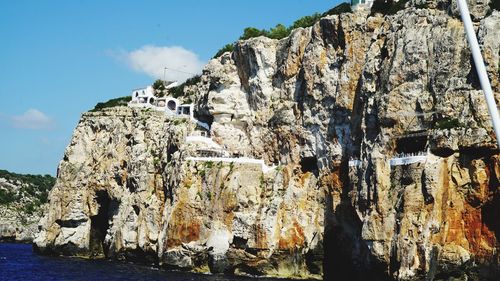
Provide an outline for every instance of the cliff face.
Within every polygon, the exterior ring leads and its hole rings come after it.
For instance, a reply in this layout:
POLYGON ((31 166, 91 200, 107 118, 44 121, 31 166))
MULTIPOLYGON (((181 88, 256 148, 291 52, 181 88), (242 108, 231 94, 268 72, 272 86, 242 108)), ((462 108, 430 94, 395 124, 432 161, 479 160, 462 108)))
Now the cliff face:
MULTIPOLYGON (((40 252, 158 262, 165 266, 195 271, 305 278, 398 279, 493 278, 499 274, 498 239, 500 232, 500 164, 494 136, 456 7, 446 1, 412 1, 406 9, 390 16, 370 15, 363 11, 324 18, 311 28, 295 30, 290 37, 278 41, 261 37, 239 42, 234 52, 210 61, 205 68, 200 82, 195 86, 197 118, 211 123, 212 139, 234 152, 264 159, 270 170, 252 163, 203 162, 185 159, 193 151, 184 138, 194 129, 191 124, 146 110, 118 108, 83 115, 59 168, 58 180, 50 195, 50 209, 41 224, 42 231, 34 243, 40 252), (401 166, 390 162, 401 153, 423 154, 423 160, 401 166)), ((494 91, 499 94, 500 13, 481 1, 472 10, 494 91)))
POLYGON ((192 150, 184 142, 187 133, 193 129, 191 124, 178 119, 170 119, 160 112, 123 108, 117 108, 83 115, 59 168, 58 180, 50 195, 50 210, 42 222, 42 230, 34 244, 41 252, 90 257, 103 257, 161 263, 169 267, 205 272, 222 272, 229 271, 284 276, 320 277, 322 256, 323 204, 324 193, 318 189, 315 177, 293 165, 278 168, 265 173, 260 164, 185 161, 184 156, 192 150), (308 260, 300 253, 299 246, 308 249, 308 260), (298 251, 296 255, 290 255, 290 250, 298 251))
POLYGON ((39 175, 27 175, 12 173, 5 170, 0 170, 0 241, 23 242, 31 242, 38 231, 37 226, 44 212, 48 206, 46 203, 48 192, 55 182, 55 178, 48 175, 43 176, 39 175))

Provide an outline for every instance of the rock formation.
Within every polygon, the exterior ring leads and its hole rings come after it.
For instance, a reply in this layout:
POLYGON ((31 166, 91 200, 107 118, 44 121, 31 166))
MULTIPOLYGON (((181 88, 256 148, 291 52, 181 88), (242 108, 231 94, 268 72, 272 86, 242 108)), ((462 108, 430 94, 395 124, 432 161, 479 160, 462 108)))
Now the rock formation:
POLYGON ((11 173, 4 170, 0 170, 0 241, 17 242, 31 242, 38 231, 37 226, 47 206, 46 202, 48 190, 53 186, 55 179, 48 175, 43 176, 39 175, 26 175, 11 173))
MULTIPOLYGON (((295 29, 288 38, 277 40, 261 37, 238 42, 234 52, 209 61, 196 87, 196 117, 211 124, 212 139, 232 151, 262 159, 275 170, 265 171, 256 164, 190 161, 185 159, 192 151, 183 141, 194 129, 192 124, 151 111, 119 107, 83 114, 59 167, 57 182, 50 195, 50 208, 41 223, 41 231, 35 242, 36 251, 44 253, 111 258, 156 263, 166 267, 199 272, 227 273, 301 278, 365 280, 408 280, 460 278, 493 279, 499 275, 500 195, 500 157, 459 16, 453 1, 414 1, 407 2, 406 8, 392 15, 371 14, 364 10, 323 18, 312 27, 295 29), (398 153, 427 152, 426 161, 392 167, 388 161, 398 153), (359 165, 348 166, 349 159, 359 159, 359 165)), ((500 45, 500 12, 488 8, 489 1, 476 1, 472 13, 494 91, 499 101, 500 85, 498 69, 500 45)))

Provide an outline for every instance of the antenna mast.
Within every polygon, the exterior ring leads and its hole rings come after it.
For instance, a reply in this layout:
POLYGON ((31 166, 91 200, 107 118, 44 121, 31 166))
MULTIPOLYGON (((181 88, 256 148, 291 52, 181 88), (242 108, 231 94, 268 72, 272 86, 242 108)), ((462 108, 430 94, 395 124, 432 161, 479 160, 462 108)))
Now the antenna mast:
POLYGON ((498 110, 487 73, 482 55, 479 46, 473 26, 467 4, 465 0, 458 0, 458 6, 460 10, 462 20, 464 24, 467 37, 472 53, 475 65, 479 78, 480 82, 486 101, 488 108, 492 121, 493 126, 497 141, 498 146, 500 149, 500 118, 498 110))

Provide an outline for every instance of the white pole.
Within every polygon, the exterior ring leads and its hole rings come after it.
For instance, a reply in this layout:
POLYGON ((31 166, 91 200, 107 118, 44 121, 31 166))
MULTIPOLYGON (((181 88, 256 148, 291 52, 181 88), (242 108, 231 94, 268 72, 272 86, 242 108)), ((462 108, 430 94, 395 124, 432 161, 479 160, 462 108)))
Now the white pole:
POLYGON ((469 10, 467 4, 465 0, 458 0, 458 6, 460 10, 462 20, 464 24, 467 37, 472 53, 475 65, 485 97, 495 133, 497 140, 498 147, 500 148, 500 118, 499 114, 490 83, 479 46, 470 16, 469 10))

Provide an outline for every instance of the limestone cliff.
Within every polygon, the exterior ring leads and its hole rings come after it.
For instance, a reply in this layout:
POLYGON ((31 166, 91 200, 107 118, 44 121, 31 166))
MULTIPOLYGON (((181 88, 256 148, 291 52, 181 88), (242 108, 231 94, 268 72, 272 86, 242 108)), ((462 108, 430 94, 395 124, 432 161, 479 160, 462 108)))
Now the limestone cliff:
POLYGON ((48 192, 54 184, 55 179, 49 175, 31 175, 11 173, 5 170, 0 170, 0 241, 31 242, 38 231, 37 226, 44 212, 47 208, 47 198, 48 192))
MULTIPOLYGON (((227 53, 208 63, 198 84, 194 87, 197 118, 210 123, 212 138, 232 152, 266 160, 269 170, 252 163, 203 162, 185 159, 193 151, 184 139, 195 129, 192 124, 151 111, 121 107, 83 114, 59 167, 58 180, 50 195, 50 209, 41 224, 42 231, 34 243, 39 252, 145 261, 183 270, 303 278, 377 280, 392 279, 405 280, 461 278, 492 279, 499 275, 500 158, 461 22, 454 1, 415 1, 393 15, 372 14, 364 10, 324 18, 310 28, 294 30, 288 38, 276 40, 261 37, 238 42, 233 53, 227 53), (392 164, 400 153, 419 153, 426 160, 404 165, 392 164)), ((499 93, 500 12, 489 10, 488 1, 476 1, 472 11, 495 94, 499 93)))

